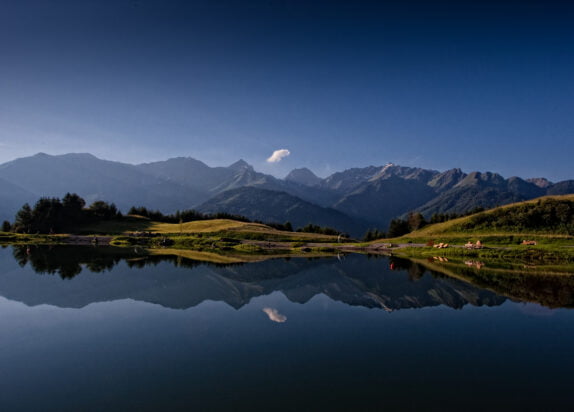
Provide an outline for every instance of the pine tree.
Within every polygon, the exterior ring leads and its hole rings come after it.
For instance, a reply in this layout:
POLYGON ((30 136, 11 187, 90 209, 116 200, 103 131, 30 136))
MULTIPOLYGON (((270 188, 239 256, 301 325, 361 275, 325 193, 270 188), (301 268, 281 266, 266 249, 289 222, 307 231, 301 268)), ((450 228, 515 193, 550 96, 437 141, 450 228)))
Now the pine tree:
POLYGON ((22 208, 17 212, 14 226, 16 231, 22 233, 30 233, 32 224, 32 210, 29 204, 27 203, 22 206, 22 208))

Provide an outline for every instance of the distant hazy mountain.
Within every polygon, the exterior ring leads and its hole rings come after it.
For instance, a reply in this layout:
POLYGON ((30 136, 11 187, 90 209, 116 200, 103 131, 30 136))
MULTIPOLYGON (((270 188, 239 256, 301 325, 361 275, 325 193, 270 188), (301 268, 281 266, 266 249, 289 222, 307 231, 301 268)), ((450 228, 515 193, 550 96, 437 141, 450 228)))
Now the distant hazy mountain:
POLYGON ((0 221, 8 220, 9 221, 13 221, 14 215, 20 208, 26 202, 30 203, 36 201, 36 196, 32 193, 12 183, 0 178, 0 221))
POLYGON ((145 173, 183 186, 197 191, 201 193, 208 197, 209 191, 226 180, 231 179, 235 172, 229 168, 223 167, 217 167, 211 168, 201 161, 187 157, 179 157, 161 161, 137 165, 136 168, 145 173))
POLYGON ((252 219, 268 222, 275 222, 282 223, 288 221, 296 228, 302 227, 309 223, 336 228, 351 233, 355 236, 361 236, 369 226, 357 219, 353 219, 341 212, 333 209, 321 207, 286 193, 267 190, 254 187, 244 187, 226 191, 212 198, 197 208, 200 212, 207 213, 225 212, 242 215, 252 219))
POLYGON ((396 176, 391 176, 387 178, 380 178, 371 182, 365 183, 340 199, 334 206, 338 210, 345 212, 351 216, 367 218, 376 223, 380 227, 386 228, 392 218, 399 216, 407 212, 415 209, 421 204, 431 199, 435 194, 432 188, 423 181, 402 179, 396 176))
POLYGON ((285 177, 285 181, 292 182, 307 186, 316 186, 323 180, 316 176, 313 172, 307 168, 300 168, 298 169, 294 169, 285 177))
POLYGON ((41 153, 30 157, 18 159, 0 165, 0 219, 13 220, 15 211, 25 202, 34 203, 40 196, 61 197, 68 192, 76 192, 86 199, 88 203, 98 200, 113 202, 124 211, 133 206, 143 206, 169 213, 179 210, 201 207, 205 210, 223 210, 246 215, 261 220, 288 221, 298 224, 312 223, 332 226, 356 234, 366 226, 385 229, 390 220, 415 210, 420 211, 428 217, 434 213, 465 212, 478 206, 486 208, 549 194, 553 195, 574 193, 574 180, 553 183, 541 177, 527 180, 516 177, 506 179, 496 173, 484 172, 465 173, 459 169, 451 169, 443 172, 391 164, 344 170, 322 179, 306 168, 294 169, 283 179, 259 172, 246 162, 240 160, 227 167, 211 167, 196 159, 184 157, 137 165, 101 160, 89 154, 70 154, 54 156, 41 153), (243 188, 256 188, 264 191, 237 190, 243 188), (271 197, 265 190, 275 192, 271 197))
POLYGON ((157 162, 137 165, 137 169, 149 175, 175 183, 185 188, 196 191, 199 195, 197 200, 201 203, 211 197, 224 191, 241 187, 254 185, 273 188, 281 185, 280 181, 272 176, 256 172, 249 164, 241 159, 228 167, 210 167, 202 162, 192 158, 180 157, 157 162))
POLYGON ((38 198, 42 196, 62 197, 68 192, 78 193, 90 203, 96 200, 104 200, 115 203, 120 208, 125 210, 133 205, 146 205, 167 211, 188 208, 202 199, 197 192, 192 189, 183 190, 180 185, 142 172, 135 166, 123 163, 101 160, 89 154, 72 154, 52 156, 41 153, 31 157, 19 159, 0 165, 0 178, 18 186, 38 198))
POLYGON ((255 171, 253 167, 243 160, 238 161, 227 167, 210 167, 199 161, 191 158, 176 158, 163 161, 138 165, 136 167, 147 174, 176 183, 186 188, 194 189, 199 195, 195 206, 222 192, 243 187, 251 186, 270 190, 281 191, 324 206, 334 202, 337 196, 327 191, 313 188, 295 181, 278 179, 272 176, 255 171))

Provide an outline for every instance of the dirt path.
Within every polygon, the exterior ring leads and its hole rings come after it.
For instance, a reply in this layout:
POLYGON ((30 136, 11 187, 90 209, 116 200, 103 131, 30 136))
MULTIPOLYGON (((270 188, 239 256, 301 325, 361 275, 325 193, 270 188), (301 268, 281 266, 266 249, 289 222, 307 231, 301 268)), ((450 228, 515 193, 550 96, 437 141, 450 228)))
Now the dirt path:
MULTIPOLYGON (((388 254, 393 252, 402 248, 413 247, 417 248, 426 247, 427 245, 423 243, 402 243, 396 244, 384 243, 374 243, 366 245, 358 245, 351 243, 339 243, 341 244, 328 243, 308 242, 310 243, 299 244, 301 249, 305 250, 305 248, 313 249, 318 248, 334 249, 343 252, 363 252, 377 254, 388 254)), ((71 235, 64 239, 65 243, 73 245, 89 245, 108 246, 113 238, 112 236, 91 236, 71 235)), ((258 240, 242 240, 241 244, 251 245, 256 246, 264 250, 283 250, 292 248, 293 242, 262 241, 258 240)), ((450 245, 451 248, 459 248, 464 247, 461 245, 450 245)))
POLYGON ((71 235, 65 239, 65 243, 76 245, 101 245, 105 246, 109 245, 113 237, 111 236, 89 236, 71 235))
POLYGON ((242 244, 252 245, 257 246, 263 249, 267 249, 271 250, 276 249, 287 249, 291 248, 291 243, 289 242, 279 242, 269 241, 247 240, 242 240, 241 243, 242 244))
MULTIPOLYGON (((349 252, 364 251, 371 253, 388 253, 401 248, 408 247, 425 247, 425 244, 415 244, 411 243, 397 244, 393 244, 392 249, 388 243, 375 243, 367 245, 357 245, 350 243, 343 243, 339 244, 327 243, 310 242, 301 245, 300 248, 326 248, 349 252)), ((244 240, 240 243, 257 246, 263 249, 267 250, 288 249, 292 247, 292 242, 257 241, 253 240, 244 240)))

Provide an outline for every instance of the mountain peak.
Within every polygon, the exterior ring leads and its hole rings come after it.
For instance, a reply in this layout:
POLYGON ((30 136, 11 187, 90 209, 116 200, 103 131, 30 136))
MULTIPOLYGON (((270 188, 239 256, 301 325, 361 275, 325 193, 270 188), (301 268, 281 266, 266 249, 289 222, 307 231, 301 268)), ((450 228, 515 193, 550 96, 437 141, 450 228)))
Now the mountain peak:
POLYGON ((91 160, 95 159, 99 160, 97 157, 90 153, 70 153, 66 154, 58 155, 57 157, 61 158, 70 159, 91 160))
POLYGON ((539 177, 537 178, 532 178, 526 179, 526 181, 532 183, 541 188, 545 189, 551 186, 553 183, 547 179, 545 178, 539 177))
POLYGON ((491 186, 502 185, 506 183, 505 179, 497 173, 489 172, 483 172, 475 171, 470 173, 462 180, 456 185, 459 186, 482 185, 489 185, 491 186))
POLYGON ((286 181, 292 182, 300 184, 307 186, 314 186, 320 183, 322 179, 315 175, 310 169, 306 168, 298 168, 293 170, 283 179, 286 181))
POLYGON ((467 176, 460 168, 454 168, 438 174, 433 179, 429 181, 428 185, 432 187, 436 190, 446 190, 453 186, 457 184, 467 176))
POLYGON ((186 156, 188 157, 176 157, 170 158, 164 161, 156 162, 153 163, 168 163, 199 167, 206 168, 210 167, 203 162, 192 157, 186 156))
POLYGON ((245 161, 246 160, 241 159, 237 161, 229 166, 228 165, 228 169, 237 170, 252 169, 254 168, 245 161))

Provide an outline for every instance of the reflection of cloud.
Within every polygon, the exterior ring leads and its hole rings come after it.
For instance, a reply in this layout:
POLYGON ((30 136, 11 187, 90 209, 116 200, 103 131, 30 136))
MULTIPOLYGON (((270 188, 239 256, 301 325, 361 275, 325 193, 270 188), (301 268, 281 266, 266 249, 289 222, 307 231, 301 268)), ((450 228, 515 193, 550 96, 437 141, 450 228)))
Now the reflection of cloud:
POLYGON ((271 308, 265 307, 267 308, 263 308, 263 312, 265 312, 271 321, 279 323, 284 323, 287 319, 288 318, 284 315, 280 314, 277 310, 278 309, 271 308))
POLYGON ((278 149, 280 150, 275 150, 272 154, 267 160, 267 162, 271 163, 275 163, 280 161, 285 157, 290 155, 290 151, 286 149, 278 149))

